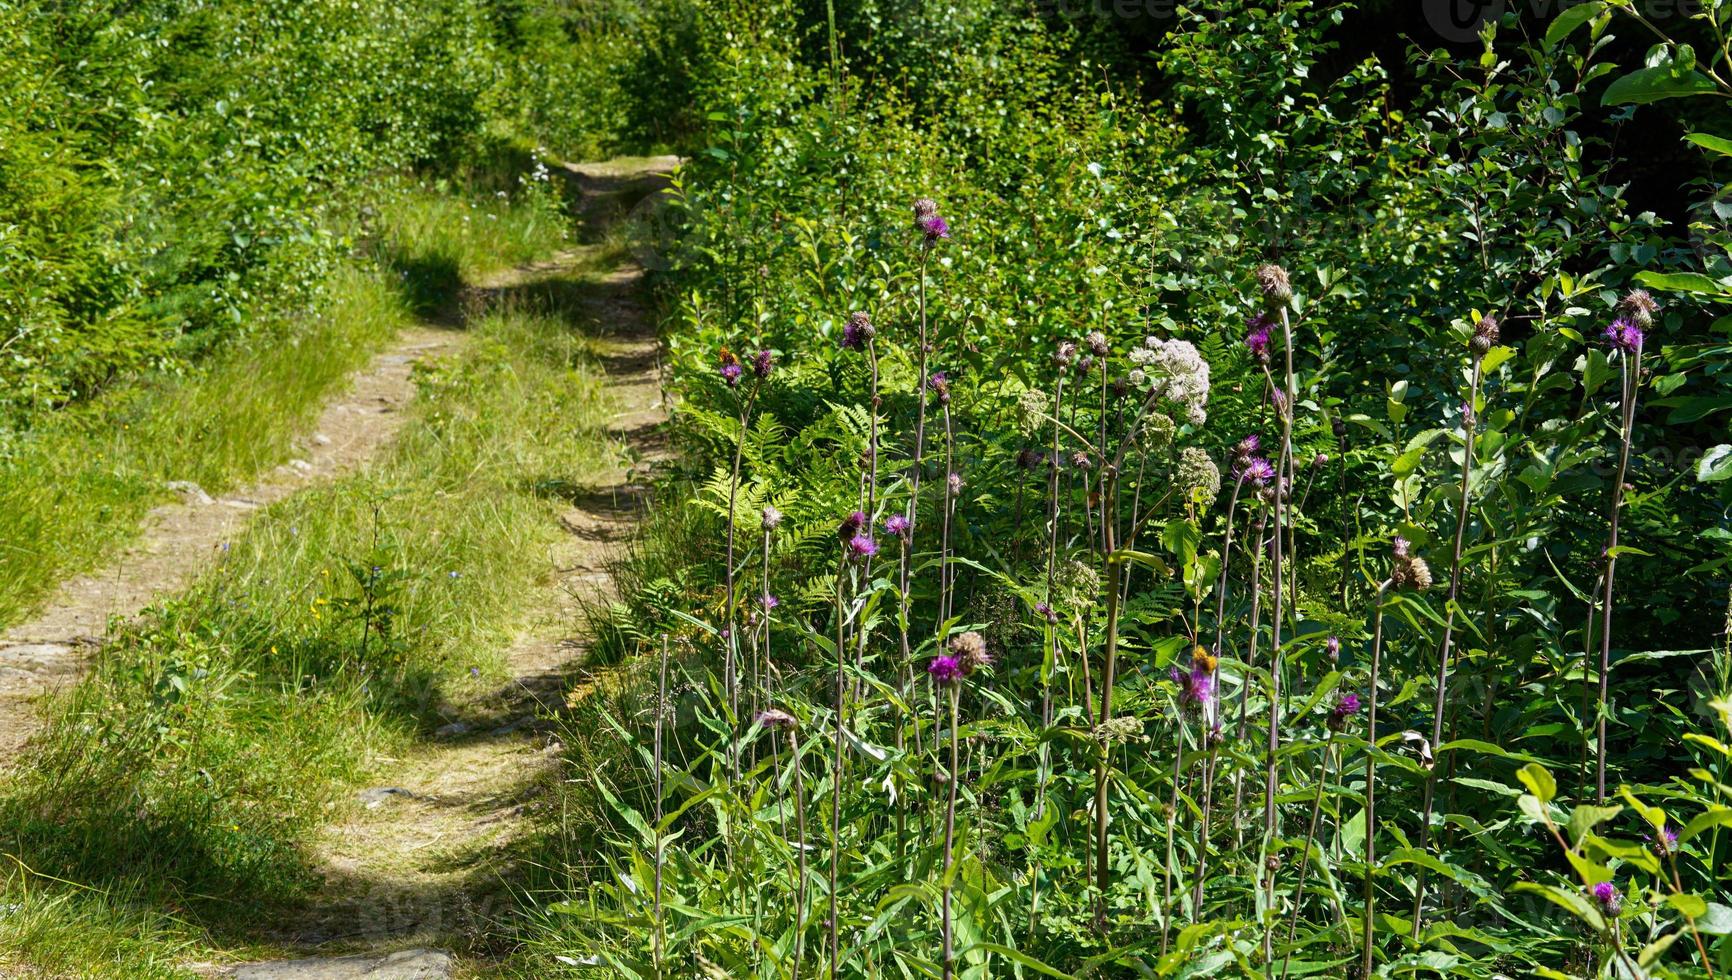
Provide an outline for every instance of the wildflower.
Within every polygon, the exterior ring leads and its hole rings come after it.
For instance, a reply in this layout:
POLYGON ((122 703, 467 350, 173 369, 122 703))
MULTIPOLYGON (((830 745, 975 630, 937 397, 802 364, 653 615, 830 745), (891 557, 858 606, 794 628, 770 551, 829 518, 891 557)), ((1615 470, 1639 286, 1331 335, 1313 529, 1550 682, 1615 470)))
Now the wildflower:
POLYGON ((1658 305, 1647 291, 1642 289, 1634 289, 1625 295, 1619 304, 1619 309, 1638 329, 1645 331, 1652 326, 1653 314, 1658 310, 1658 305))
POLYGON ((760 381, 767 380, 773 370, 773 360, 771 352, 767 350, 760 350, 752 359, 752 366, 755 377, 760 381))
POLYGON ((1325 648, 1326 654, 1332 664, 1338 661, 1341 647, 1341 642, 1339 638, 1335 636, 1330 636, 1326 641, 1325 648))
POLYGON ((1147 375, 1154 379, 1150 395, 1168 400, 1183 407, 1191 424, 1200 426, 1206 418, 1203 411, 1207 403, 1211 386, 1209 366, 1192 343, 1180 340, 1161 340, 1150 336, 1139 346, 1132 349, 1128 355, 1132 362, 1148 369, 1147 375))
POLYGON ((1659 856, 1665 857, 1676 854, 1679 840, 1678 830, 1668 825, 1660 829, 1657 836, 1653 839, 1654 849, 1659 856))
POLYGON ((1031 471, 1038 469, 1045 458, 1045 453, 1032 448, 1024 448, 1017 454, 1016 465, 1020 470, 1031 471))
POLYGON ((1083 375, 1089 374, 1093 369, 1095 365, 1095 358, 1091 355, 1085 354, 1079 358, 1077 365, 1079 373, 1083 375))
POLYGON ((916 220, 932 216, 937 212, 937 203, 931 198, 923 197, 915 200, 912 206, 916 220))
POLYGON ((1260 457, 1252 457, 1234 462, 1239 474, 1239 478, 1250 482, 1259 487, 1266 486, 1275 476, 1275 470, 1273 466, 1267 459, 1260 457))
POLYGON ((1206 648, 1198 645, 1193 648, 1192 655, 1193 665, 1201 668, 1213 674, 1218 666, 1218 658, 1206 648))
POLYGON ((1170 677, 1179 688, 1179 697, 1181 708, 1188 713, 1200 713, 1212 702, 1214 690, 1213 673, 1194 662, 1188 672, 1181 669, 1176 665, 1170 668, 1170 677))
POLYGON ((971 675, 975 670, 992 665, 993 659, 981 634, 975 631, 968 631, 951 638, 949 646, 964 675, 971 675))
POLYGON ((848 552, 855 558, 864 558, 877 554, 878 547, 874 539, 864 534, 855 534, 847 543, 848 552))
POLYGON ((1643 346, 1644 331, 1629 318, 1620 316, 1607 326, 1604 337, 1617 349, 1627 353, 1638 353, 1643 346))
POLYGON ((780 709, 770 708, 759 713, 756 718, 757 724, 768 729, 777 729, 792 730, 797 727, 797 721, 793 715, 780 709))
POLYGON ((1330 731, 1339 732, 1344 728, 1348 720, 1360 711, 1361 705, 1359 697, 1354 693, 1347 693, 1340 698, 1334 706, 1326 723, 1330 731))
POLYGON ((1116 716, 1096 726, 1093 733, 1096 739, 1104 744, 1109 744, 1145 740, 1143 721, 1134 715, 1126 714, 1116 716))
POLYGON ((917 218, 916 223, 917 228, 924 234, 926 246, 931 247, 940 239, 948 239, 950 235, 950 230, 947 220, 936 213, 917 218))
POLYGON ((1254 273, 1266 305, 1271 309, 1277 309, 1287 304, 1292 299, 1292 290, 1286 270, 1277 264, 1265 264, 1257 268, 1254 273))
POLYGON ((953 656, 940 654, 935 656, 930 660, 927 668, 929 675, 934 682, 943 685, 955 683, 963 677, 965 672, 959 660, 953 656))
POLYGON ((1093 566, 1080 560, 1072 559, 1060 567, 1058 578, 1060 587, 1077 602, 1093 602, 1100 592, 1101 584, 1099 571, 1093 566))
POLYGON ((1621 912, 1622 904, 1622 897, 1614 885, 1610 882, 1601 882, 1594 885, 1591 892, 1593 898, 1607 916, 1616 917, 1621 912))
POLYGON ((1285 418, 1289 416, 1289 399, 1286 391, 1280 388, 1273 388, 1270 393, 1270 404, 1278 417, 1285 418))
POLYGON ((1498 321, 1492 315, 1487 315, 1479 321, 1470 340, 1470 350, 1476 359, 1481 358, 1496 344, 1500 336, 1500 329, 1498 321))
POLYGON ((949 405, 951 394, 947 373, 942 371, 932 372, 926 385, 937 395, 938 401, 941 405, 949 405))
POLYGON ((964 483, 963 479, 959 473, 955 472, 951 472, 947 478, 947 488, 951 496, 959 496, 962 490, 964 483))
POLYGON ((843 349, 859 350, 864 349, 869 341, 875 336, 875 328, 868 314, 858 311, 851 314, 844 325, 841 342, 843 349))
POLYGON ((1133 368, 1124 379, 1127 386, 1140 389, 1146 384, 1148 376, 1145 370, 1141 368, 1133 368))
POLYGON ((1150 449, 1164 448, 1171 443, 1176 431, 1176 425, 1172 419, 1163 413, 1149 413, 1144 423, 1141 438, 1150 449))
POLYGON ((1042 601, 1035 604, 1035 611, 1040 615, 1050 624, 1056 624, 1058 621, 1058 616, 1054 609, 1048 602, 1042 601))
POLYGON ((1257 455, 1261 448, 1260 435, 1253 433, 1247 435, 1234 446, 1233 453, 1236 457, 1245 458, 1257 455))
POLYGON ((1424 591, 1432 585, 1432 573, 1424 559, 1410 554, 1410 545, 1405 539, 1397 536, 1392 545, 1394 555, 1391 573, 1391 581, 1396 589, 1410 589, 1414 591, 1424 591))
POLYGON ((767 612, 771 611, 779 606, 779 601, 778 597, 770 593, 765 593, 760 599, 763 609, 767 612))
POLYGON ((1269 364, 1271 357, 1271 334, 1273 325, 1267 314, 1259 313, 1248 321, 1245 344, 1253 359, 1260 364, 1269 364))
POLYGON ((743 369, 737 357, 724 347, 720 353, 720 373, 726 384, 730 387, 737 386, 743 374, 743 369))
POLYGON ((1337 416, 1331 419, 1331 426, 1332 434, 1339 440, 1345 440, 1347 432, 1347 427, 1345 422, 1341 417, 1337 416))
POLYGON ((893 514, 884 521, 884 533, 894 537, 905 537, 911 529, 912 523, 907 517, 901 514, 893 514))
POLYGON ((1088 333, 1085 338, 1085 344, 1093 355, 1102 358, 1106 357, 1110 349, 1108 339, 1102 331, 1096 330, 1088 333))
POLYGON ((868 523, 868 517, 864 512, 856 510, 847 515, 840 524, 837 532, 839 539, 845 542, 859 533, 868 523))
POLYGON ((1073 363, 1077 354, 1077 345, 1069 340, 1059 342, 1054 355, 1054 361, 1061 368, 1066 367, 1073 363))
POLYGON ((783 514, 773 506, 766 506, 762 509, 761 522, 761 529, 767 532, 775 530, 783 519, 783 514))
POLYGON ((1186 490, 1188 496, 1206 503, 1213 500, 1219 492, 1221 479, 1219 470, 1206 451, 1196 447, 1188 447, 1181 451, 1176 477, 1180 486, 1186 490))
POLYGON ((1070 457, 1071 465, 1075 468, 1081 470, 1087 470, 1091 468, 1092 462, 1089 453, 1083 450, 1077 450, 1072 453, 1070 457))

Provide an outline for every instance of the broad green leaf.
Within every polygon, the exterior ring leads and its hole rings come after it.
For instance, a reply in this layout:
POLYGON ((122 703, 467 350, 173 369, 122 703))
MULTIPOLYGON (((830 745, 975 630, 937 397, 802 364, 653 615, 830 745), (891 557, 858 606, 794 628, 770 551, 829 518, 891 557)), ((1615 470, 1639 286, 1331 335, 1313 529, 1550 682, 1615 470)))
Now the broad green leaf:
POLYGON ((1587 21, 1602 12, 1606 4, 1595 0, 1564 9, 1548 27, 1545 37, 1545 46, 1550 47, 1556 46, 1587 21))
POLYGON ((1557 788, 1555 780, 1545 767, 1537 763, 1529 763, 1517 771, 1517 777, 1533 794, 1542 803, 1548 803, 1556 797, 1557 788))
POLYGON ((1638 69, 1613 81, 1602 94, 1601 105, 1606 106, 1633 104, 1646 104, 1672 98, 1707 94, 1716 91, 1715 83, 1702 73, 1692 70, 1680 70, 1677 65, 1667 64, 1638 69))
POLYGON ((1732 934, 1732 907, 1717 902, 1707 902, 1704 913, 1696 919, 1695 926, 1701 933, 1720 936, 1732 934))
POLYGON ((1708 910, 1707 903, 1699 896, 1688 893, 1674 893, 1667 896, 1667 904, 1687 917, 1694 919, 1704 916, 1708 910))
POLYGON ((1697 815, 1687 822, 1679 833, 1679 841, 1684 842, 1711 828, 1722 826, 1732 825, 1732 808, 1716 807, 1716 808, 1697 815))
POLYGON ((1722 444, 1709 448, 1697 464, 1697 478, 1699 482, 1719 482, 1732 477, 1732 445, 1722 444))

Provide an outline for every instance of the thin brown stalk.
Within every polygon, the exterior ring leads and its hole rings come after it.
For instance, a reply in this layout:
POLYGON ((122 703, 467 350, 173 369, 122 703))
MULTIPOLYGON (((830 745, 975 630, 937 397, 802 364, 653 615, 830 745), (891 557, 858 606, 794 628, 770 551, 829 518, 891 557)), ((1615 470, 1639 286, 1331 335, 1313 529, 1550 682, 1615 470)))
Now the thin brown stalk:
POLYGON ((1610 651, 1613 617, 1614 578, 1619 540, 1620 518, 1633 434, 1637 395, 1640 383, 1641 349, 1639 345, 1633 353, 1621 358, 1623 387, 1619 464, 1612 492, 1601 609, 1599 676, 1596 733, 1596 801, 1603 805, 1606 799, 1607 728, 1609 685, 1610 651))

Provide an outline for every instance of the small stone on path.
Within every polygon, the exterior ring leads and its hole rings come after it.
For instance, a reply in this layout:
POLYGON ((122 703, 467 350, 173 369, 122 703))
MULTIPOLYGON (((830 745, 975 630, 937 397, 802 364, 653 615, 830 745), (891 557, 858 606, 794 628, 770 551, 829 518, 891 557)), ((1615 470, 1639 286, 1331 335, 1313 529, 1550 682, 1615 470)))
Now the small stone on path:
POLYGON ((241 965, 226 974, 233 980, 348 980, 362 978, 369 980, 448 980, 452 975, 454 963, 448 953, 417 947, 380 956, 376 954, 274 961, 241 965))
POLYGON ((213 503, 213 499, 199 484, 189 481, 169 481, 166 485, 169 490, 178 493, 184 498, 184 502, 190 505, 207 506, 213 503))

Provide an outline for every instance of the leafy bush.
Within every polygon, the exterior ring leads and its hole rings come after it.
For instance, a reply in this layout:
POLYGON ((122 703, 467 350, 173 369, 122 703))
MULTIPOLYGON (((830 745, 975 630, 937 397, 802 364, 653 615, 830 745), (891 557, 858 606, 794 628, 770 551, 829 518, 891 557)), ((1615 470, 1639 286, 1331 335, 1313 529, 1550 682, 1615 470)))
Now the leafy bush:
POLYGON ((1726 503, 1682 455, 1721 431, 1720 328, 1688 296, 1631 291, 1694 269, 1696 253, 1654 214, 1632 213, 1598 106, 1614 66, 1602 35, 1522 40, 1517 19, 1486 29, 1477 58, 1413 49, 1414 90, 1398 94, 1375 60, 1323 77, 1332 23, 1306 3, 1198 4, 1156 48, 1147 80, 1099 70, 1127 56, 1099 25, 993 10, 837 4, 838 37, 811 7, 702 5, 728 44, 703 56, 693 88, 710 130, 666 202, 682 229, 660 283, 679 392, 686 508, 657 518, 622 570, 629 592, 604 634, 630 673, 574 723, 569 810, 603 822, 554 850, 570 875, 528 936, 548 964, 607 966, 625 975, 757 975, 1217 974, 1696 975, 1729 962, 1724 720, 1702 706, 1728 697, 1728 651, 1703 624, 1723 621, 1726 503), (913 228, 908 203, 929 195, 946 225, 913 228), (1583 804, 1554 815, 1540 770, 1583 804))

